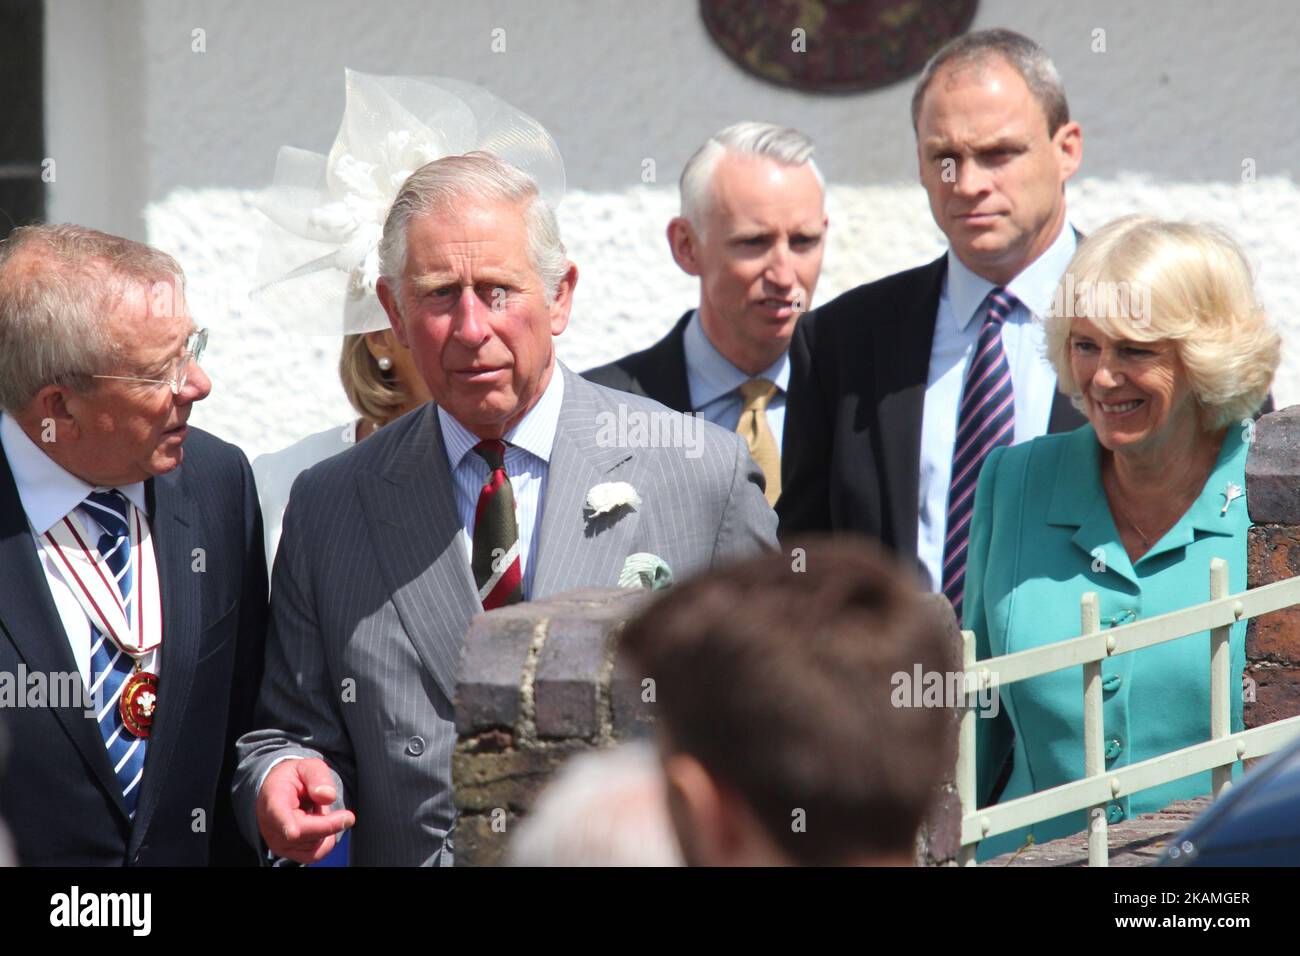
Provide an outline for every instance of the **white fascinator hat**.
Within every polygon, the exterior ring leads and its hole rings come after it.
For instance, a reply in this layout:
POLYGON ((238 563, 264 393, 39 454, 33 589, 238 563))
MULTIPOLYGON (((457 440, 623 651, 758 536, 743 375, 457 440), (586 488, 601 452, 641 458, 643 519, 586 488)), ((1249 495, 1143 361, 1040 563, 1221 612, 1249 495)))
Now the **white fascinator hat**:
POLYGON ((478 86, 449 78, 377 76, 346 70, 346 108, 329 156, 285 145, 278 154, 274 182, 256 204, 267 217, 252 301, 272 311, 282 326, 312 334, 354 334, 387 329, 390 323, 374 291, 380 274, 377 248, 390 206, 407 178, 418 168, 436 159, 476 151, 488 153, 532 176, 544 201, 556 208, 564 195, 565 179, 562 158, 552 137, 541 124, 478 86))

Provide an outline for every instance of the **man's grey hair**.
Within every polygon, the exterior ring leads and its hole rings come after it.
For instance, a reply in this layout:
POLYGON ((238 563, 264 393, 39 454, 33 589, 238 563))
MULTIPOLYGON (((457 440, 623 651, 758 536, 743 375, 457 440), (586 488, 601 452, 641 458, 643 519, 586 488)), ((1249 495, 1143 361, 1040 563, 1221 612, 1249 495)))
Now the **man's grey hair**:
POLYGON ((114 341, 107 320, 133 284, 168 283, 171 295, 185 286, 181 269, 173 257, 143 244, 81 226, 62 224, 19 227, 0 246, 0 410, 13 414, 26 407, 41 389, 52 384, 80 390, 93 386, 92 376, 109 370, 121 355, 120 343, 114 341))
POLYGON ((567 762, 539 796, 528 816, 519 824, 507 849, 506 864, 516 866, 680 866, 683 862, 666 804, 666 787, 656 747, 644 740, 575 756, 567 762))
POLYGON ((441 158, 418 168, 403 184, 387 215, 379 248, 381 274, 394 285, 399 284, 406 265, 407 234, 411 218, 452 208, 457 201, 472 197, 484 200, 527 204, 524 213, 527 230, 529 260, 540 277, 548 303, 552 302, 568 269, 568 261, 554 211, 541 196, 535 180, 520 169, 484 152, 471 153, 441 158))
POLYGON ((915 87, 911 105, 913 128, 917 130, 924 96, 935 77, 945 67, 980 63, 992 58, 1000 58, 1018 73, 1042 108, 1047 121, 1049 136, 1054 135, 1060 127, 1069 122, 1069 109, 1063 85, 1057 69, 1044 49, 1032 39, 1010 30, 997 28, 964 34, 951 40, 936 52, 925 65, 915 87))
POLYGON ((697 232, 702 234, 704 215, 713 199, 713 173, 719 159, 726 153, 765 158, 787 166, 809 166, 823 190, 825 185, 823 176, 812 157, 816 146, 810 138, 798 130, 767 123, 745 121, 729 126, 710 137, 687 161, 679 181, 681 216, 691 223, 697 232))

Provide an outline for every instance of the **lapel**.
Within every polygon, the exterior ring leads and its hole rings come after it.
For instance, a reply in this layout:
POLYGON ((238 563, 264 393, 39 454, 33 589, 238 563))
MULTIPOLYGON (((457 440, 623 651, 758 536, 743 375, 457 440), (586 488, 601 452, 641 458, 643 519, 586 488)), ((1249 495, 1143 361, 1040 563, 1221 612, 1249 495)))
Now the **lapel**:
POLYGON ((862 316, 862 321, 871 323, 873 364, 876 370, 877 400, 877 421, 873 434, 880 447, 877 460, 885 466, 881 470, 884 517, 892 528, 895 549, 902 555, 916 555, 921 437, 925 393, 939 299, 947 261, 946 254, 916 272, 915 279, 897 290, 892 308, 884 316, 862 316))
POLYGON ((684 333, 692 313, 689 309, 666 336, 644 353, 644 361, 636 371, 642 389, 646 396, 679 412, 689 412, 693 410, 691 405, 684 347, 684 333))
MULTIPOLYGON (((6 456, 0 446, 0 580, 4 585, 4 596, 0 603, 0 629, 14 645, 29 672, 75 673, 78 669, 65 631, 52 598, 6 456)), ((79 707, 53 708, 53 713, 100 784, 112 797, 123 820, 128 819, 125 803, 96 722, 86 717, 79 707)), ((36 746, 53 746, 54 742, 29 742, 36 746)))
POLYGON ((460 536, 462 529, 455 501, 455 492, 435 404, 429 403, 409 417, 411 421, 405 432, 392 436, 387 459, 358 477, 358 490, 379 568, 404 629, 424 665, 449 701, 454 700, 462 645, 469 621, 482 610, 460 536))
MULTIPOLYGON (((1122 545, 1100 478, 1100 446, 1090 425, 1071 432, 1065 439, 1066 445, 1060 458, 1048 515, 1048 524, 1076 528, 1072 543, 1092 559, 1097 557, 1097 549, 1101 549, 1108 569, 1137 587, 1139 575, 1122 545)), ((1244 497, 1235 499, 1224 514, 1225 491, 1230 480, 1244 490, 1244 450, 1240 428, 1228 428, 1217 461, 1200 495, 1174 525, 1136 563, 1143 564, 1170 552, 1184 548, 1207 535, 1232 536, 1249 524, 1244 497)))
POLYGON ((640 513, 627 508, 608 519, 587 520, 584 512, 588 489, 603 482, 626 480, 635 456, 632 448, 596 441, 596 433, 605 419, 618 413, 605 402, 600 391, 557 362, 557 371, 564 376, 565 390, 549 465, 541 513, 541 527, 534 559, 537 563, 530 600, 574 588, 588 586, 614 586, 635 539, 640 513))
POLYGON ((180 726, 191 696, 204 624, 202 612, 202 574, 193 570, 194 550, 211 538, 204 535, 184 478, 183 465, 146 483, 146 504, 157 562, 163 613, 163 636, 158 711, 149 743, 135 822, 128 852, 129 859, 140 844, 160 799, 179 740, 180 726))

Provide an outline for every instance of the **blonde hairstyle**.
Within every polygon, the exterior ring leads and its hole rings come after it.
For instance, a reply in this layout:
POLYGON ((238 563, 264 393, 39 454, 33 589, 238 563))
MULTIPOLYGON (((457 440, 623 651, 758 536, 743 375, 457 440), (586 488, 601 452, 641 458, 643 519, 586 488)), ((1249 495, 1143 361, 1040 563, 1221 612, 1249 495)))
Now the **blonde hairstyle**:
POLYGON ((1226 231, 1215 225, 1174 222, 1130 215, 1107 224, 1083 240, 1066 270, 1045 323, 1047 357, 1056 370, 1060 389, 1082 410, 1081 391, 1072 376, 1069 358, 1071 321, 1074 316, 1086 317, 1107 337, 1138 342, 1172 341, 1200 407, 1202 427, 1211 432, 1255 414, 1264 402, 1280 360, 1280 336, 1254 295, 1252 273, 1242 249, 1226 231))
POLYGON ((378 427, 395 419, 408 398, 392 370, 386 372, 380 369, 376 360, 367 346, 365 333, 345 335, 339 365, 339 373, 345 393, 351 405, 362 417, 378 427))

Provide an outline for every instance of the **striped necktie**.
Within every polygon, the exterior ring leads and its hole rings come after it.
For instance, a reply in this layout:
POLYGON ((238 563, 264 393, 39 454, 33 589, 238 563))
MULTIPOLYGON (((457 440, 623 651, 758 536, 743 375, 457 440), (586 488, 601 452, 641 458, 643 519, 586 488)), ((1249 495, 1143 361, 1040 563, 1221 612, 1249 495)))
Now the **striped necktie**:
MULTIPOLYGON (((122 788, 129 815, 134 818, 148 743, 146 739, 133 737, 125 728, 119 709, 119 699, 127 680, 134 671, 134 660, 92 624, 91 633, 91 698, 104 701, 97 715, 98 724, 117 778, 122 788)), ((130 506, 125 497, 116 490, 92 492, 82 505, 84 511, 96 520, 104 530, 97 542, 97 549, 113 574, 122 597, 128 624, 132 623, 137 609, 133 607, 134 593, 128 516, 130 506)))
POLYGON ((505 442, 500 440, 484 440, 472 449, 486 461, 490 469, 487 481, 481 489, 476 508, 471 564, 480 599, 486 611, 522 601, 522 569, 513 490, 504 467, 505 442))
POLYGON ((992 289, 983 303, 985 313, 974 355, 964 383, 957 427, 948 500, 942 588, 952 605, 960 622, 962 614, 968 539, 978 476, 983 463, 995 447, 1012 444, 1014 437, 1014 394, 1010 367, 1003 347, 1002 327, 1019 300, 1001 287, 992 289))

